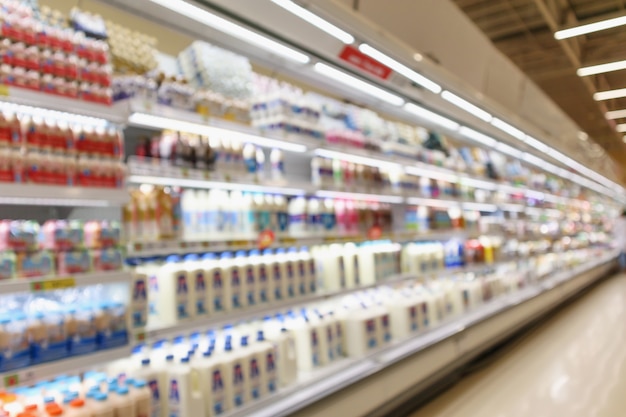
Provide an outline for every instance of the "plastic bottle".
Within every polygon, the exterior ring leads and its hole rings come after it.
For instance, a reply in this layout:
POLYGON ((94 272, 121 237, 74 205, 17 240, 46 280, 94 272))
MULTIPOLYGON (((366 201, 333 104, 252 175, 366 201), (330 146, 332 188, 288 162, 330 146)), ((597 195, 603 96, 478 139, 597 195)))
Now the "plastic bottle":
POLYGON ((316 329, 318 337, 319 349, 319 361, 321 366, 325 366, 335 360, 335 339, 334 337, 335 329, 333 325, 335 323, 326 322, 321 314, 317 311, 311 311, 304 313, 305 319, 316 329))
POLYGON ((89 406, 91 413, 91 417, 115 417, 115 413, 112 404, 109 400, 108 395, 103 393, 99 393, 94 395, 94 401, 90 402, 89 406))
POLYGON ((326 234, 333 234, 337 229, 337 220, 335 210, 335 202, 331 199, 325 199, 321 207, 321 227, 322 231, 326 234))
POLYGON ((295 297, 295 286, 293 270, 293 264, 291 267, 291 278, 288 273, 288 264, 291 264, 288 259, 287 253, 284 248, 278 248, 275 252, 274 261, 273 265, 275 282, 278 282, 277 276, 281 277, 280 281, 282 285, 281 289, 281 293, 284 299, 295 297))
POLYGON ((297 316, 292 313, 284 325, 293 333, 296 348, 298 368, 302 371, 308 372, 320 366, 320 358, 321 354, 320 347, 318 329, 314 326, 312 326, 304 315, 297 316))
POLYGON ((168 417, 184 417, 197 415, 198 410, 204 410, 204 401, 198 385, 198 381, 193 379, 191 369, 189 362, 189 357, 185 357, 180 360, 180 364, 171 367, 168 372, 168 417))
POLYGON ((224 301, 225 310, 228 311, 241 308, 244 304, 245 300, 245 295, 243 291, 243 285, 239 268, 236 264, 232 252, 225 252, 221 254, 220 263, 219 263, 223 279, 224 293, 223 301, 224 301))
POLYGON ((357 246, 353 243, 348 243, 344 245, 343 252, 345 269, 346 281, 346 288, 352 288, 357 287, 361 285, 359 259, 357 246))
POLYGON ((165 262, 161 267, 157 275, 157 286, 152 286, 150 297, 155 299, 155 303, 150 303, 156 308, 156 315, 160 323, 165 324, 172 324, 178 321, 185 320, 191 318, 194 310, 192 302, 193 298, 192 292, 193 290, 186 271, 183 267, 181 261, 181 257, 176 255, 171 255, 166 258, 165 262))
POLYGON ((208 194, 206 202, 203 207, 205 214, 205 218, 204 222, 206 225, 206 230, 207 236, 213 236, 222 232, 222 215, 220 210, 221 206, 220 201, 222 194, 221 190, 211 189, 208 194))
POLYGON ((116 417, 135 417, 136 413, 134 400, 131 396, 128 387, 120 387, 115 390, 114 407, 114 412, 116 417))
POLYGON ((249 400, 249 391, 248 378, 246 374, 247 354, 239 347, 235 349, 232 342, 232 336, 228 335, 225 340, 224 351, 220 353, 226 372, 224 382, 229 388, 230 398, 227 398, 230 408, 236 408, 246 404, 249 400))
POLYGON ((202 265, 206 272, 206 276, 208 280, 208 285, 210 289, 210 295, 209 311, 211 315, 222 312, 226 310, 226 306, 225 302, 226 292, 223 272, 217 256, 213 253, 207 253, 202 256, 202 265))
POLYGON ((283 158, 283 154, 281 150, 276 148, 271 151, 270 155, 271 169, 271 177, 273 181, 280 181, 284 180, 285 172, 283 158))
POLYGON ((296 237, 300 237, 306 235, 306 201, 304 197, 294 197, 289 203, 288 209, 289 217, 289 229, 290 235, 296 237))
POLYGON ((155 417, 156 415, 153 411, 152 397, 150 389, 148 387, 147 382, 143 380, 139 380, 135 379, 132 384, 133 389, 131 393, 135 404, 136 417, 155 417))
POLYGON ((281 236, 287 234, 289 231, 289 218, 288 205, 287 201, 284 196, 278 195, 274 197, 274 210, 276 217, 275 223, 276 227, 275 231, 276 235, 281 236))
POLYGON ((296 271, 296 284, 297 294, 300 296, 306 295, 309 291, 310 279, 309 275, 308 262, 307 264, 308 259, 305 252, 299 251, 295 248, 291 248, 290 252, 293 257, 293 261, 296 271))
POLYGON ((183 237, 187 240, 192 240, 198 237, 200 232, 200 227, 199 220, 200 216, 199 211, 200 204, 197 198, 197 190, 187 189, 183 191, 181 202, 181 207, 183 215, 183 237))
POLYGON ((346 353, 350 356, 361 356, 365 354, 369 351, 381 345, 380 336, 380 331, 378 330, 380 313, 362 303, 360 307, 349 312, 345 320, 345 329, 346 353))
POLYGON ((225 380, 226 368, 220 357, 213 354, 213 348, 210 348, 203 353, 202 357, 192 363, 192 371, 196 373, 199 383, 200 392, 203 393, 205 416, 217 416, 222 414, 229 410, 231 402, 227 400, 233 396, 230 391, 231 387, 225 384, 225 380))
POLYGON ((253 344, 249 344, 248 339, 249 336, 243 336, 240 348, 244 357, 245 373, 245 377, 247 380, 247 390, 248 388, 247 398, 251 401, 261 398, 265 393, 266 387, 265 374, 263 364, 263 356, 260 350, 253 344))
POLYGON ((278 370, 278 380, 281 387, 291 386, 297 379, 297 373, 298 365, 296 348, 294 336, 287 328, 283 327, 284 318, 281 316, 275 320, 268 316, 264 318, 263 328, 264 334, 269 342, 271 342, 275 353, 276 366, 278 370))
POLYGON ((256 151, 256 147, 252 144, 247 143, 243 148, 243 161, 245 165, 246 169, 246 175, 252 175, 256 174, 258 165, 257 164, 256 151))
MULTIPOLYGON (((138 390, 147 391, 149 396, 148 399, 150 406, 150 412, 149 417, 160 417, 162 413, 162 404, 161 397, 165 395, 163 389, 164 387, 160 385, 160 379, 163 380, 160 376, 158 371, 151 366, 151 361, 148 357, 142 360, 140 369, 133 372, 133 375, 137 382, 143 382, 143 386, 137 386, 136 382, 135 386, 138 390)), ((145 394, 141 392, 142 404, 145 404, 145 394)), ((143 408, 138 406, 138 409, 143 408)))
POLYGON ((261 255, 260 250, 254 250, 249 253, 251 263, 254 270, 254 274, 256 278, 257 290, 256 298, 259 303, 267 303, 273 301, 273 291, 271 290, 270 279, 270 273, 268 267, 265 262, 267 258, 261 255))
POLYGON ((195 311, 194 315, 197 317, 208 315, 209 311, 209 306, 211 301, 210 292, 208 291, 206 271, 201 265, 200 258, 197 254, 189 254, 184 256, 184 267, 187 273, 189 284, 193 289, 195 311))
POLYGON ((260 302, 259 293, 258 268, 258 264, 255 264, 253 259, 244 251, 237 251, 236 256, 239 261, 240 274, 245 284, 245 301, 247 306, 253 306, 260 302))
POLYGON ((257 226, 259 231, 262 231, 271 229, 272 218, 271 217, 271 210, 272 206, 266 196, 262 194, 256 194, 254 197, 257 210, 257 226))
POLYGON ((263 254, 265 267, 268 273, 268 278, 270 301, 281 301, 286 297, 286 293, 284 291, 285 284, 282 282, 285 280, 281 265, 278 263, 273 251, 270 249, 264 249, 263 254))
POLYGON ((304 265, 307 275, 307 292, 312 294, 317 292, 318 283, 317 280, 317 267, 316 260, 311 254, 308 247, 302 247, 300 254, 300 264, 304 263, 304 265))
POLYGON ((307 210, 307 222, 306 226, 307 234, 315 236, 321 232, 323 227, 322 223, 321 214, 320 203, 318 199, 312 198, 308 201, 307 210))
POLYGON ((265 164, 266 160, 264 151, 260 148, 256 148, 256 177, 258 181, 264 181, 266 177, 266 171, 265 164))

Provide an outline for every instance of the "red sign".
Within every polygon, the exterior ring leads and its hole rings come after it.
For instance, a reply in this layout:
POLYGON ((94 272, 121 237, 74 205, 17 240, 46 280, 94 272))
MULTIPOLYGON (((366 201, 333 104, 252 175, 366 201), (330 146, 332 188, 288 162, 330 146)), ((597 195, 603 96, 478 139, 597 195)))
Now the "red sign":
POLYGON ((265 230, 260 233, 258 240, 258 245, 260 249, 265 249, 270 247, 275 241, 275 235, 273 231, 269 230, 265 230))
POLYGON ((368 73, 384 80, 388 79, 392 72, 391 69, 372 58, 364 54, 354 47, 347 44, 342 51, 339 56, 343 60, 355 66, 368 73))

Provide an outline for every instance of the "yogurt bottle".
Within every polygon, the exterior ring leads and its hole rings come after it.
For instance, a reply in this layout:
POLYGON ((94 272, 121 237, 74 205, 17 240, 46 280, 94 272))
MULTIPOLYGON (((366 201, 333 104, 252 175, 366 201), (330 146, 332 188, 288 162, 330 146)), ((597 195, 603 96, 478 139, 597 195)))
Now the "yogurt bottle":
POLYGON ((193 254, 189 254, 184 257, 184 265, 190 284, 193 288, 195 312, 195 316, 199 317, 208 315, 211 302, 210 292, 207 283, 206 271, 201 264, 199 255, 193 254))

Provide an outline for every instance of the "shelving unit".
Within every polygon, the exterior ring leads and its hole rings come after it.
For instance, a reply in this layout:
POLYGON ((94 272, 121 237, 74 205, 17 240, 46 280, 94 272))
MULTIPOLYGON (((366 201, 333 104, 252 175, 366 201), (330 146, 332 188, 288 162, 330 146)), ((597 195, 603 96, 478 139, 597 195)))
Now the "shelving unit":
POLYGON ((111 188, 63 186, 53 185, 11 183, 0 183, 0 205, 7 205, 18 204, 51 206, 96 207, 120 206, 126 203, 129 199, 128 191, 124 188, 117 189, 111 188))
POLYGON ((25 386, 40 381, 52 379, 62 374, 67 374, 68 372, 79 373, 92 369, 96 366, 120 359, 126 358, 130 355, 131 351, 130 347, 123 347, 114 349, 100 351, 90 354, 82 355, 47 363, 27 367, 22 369, 0 373, 0 388, 8 388, 18 386, 25 386))
POLYGON ((15 293, 30 292, 37 292, 78 287, 103 284, 130 283, 131 275, 128 271, 111 271, 109 272, 95 272, 91 273, 39 278, 19 278, 10 280, 0 281, 0 295, 15 293))

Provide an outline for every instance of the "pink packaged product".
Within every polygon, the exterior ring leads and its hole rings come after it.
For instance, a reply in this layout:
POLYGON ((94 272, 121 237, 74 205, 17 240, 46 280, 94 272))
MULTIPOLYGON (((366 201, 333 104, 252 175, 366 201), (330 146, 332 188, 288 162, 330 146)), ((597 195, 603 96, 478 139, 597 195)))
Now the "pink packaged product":
POLYGON ((37 238, 39 231, 39 226, 36 222, 30 221, 22 221, 2 220, 0 223, 0 250, 30 251, 37 249, 37 238))
POLYGON ((45 249, 60 251, 65 251, 72 250, 84 247, 84 235, 82 222, 75 220, 70 221, 62 220, 47 220, 41 229, 40 238, 41 246, 45 249))
POLYGON ((85 250, 78 250, 74 251, 67 251, 59 252, 56 257, 57 261, 57 273, 61 275, 70 274, 77 274, 90 272, 92 270, 91 259, 89 252, 85 250))

